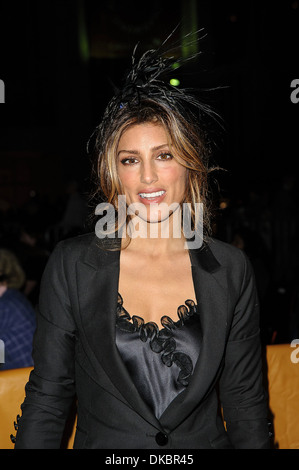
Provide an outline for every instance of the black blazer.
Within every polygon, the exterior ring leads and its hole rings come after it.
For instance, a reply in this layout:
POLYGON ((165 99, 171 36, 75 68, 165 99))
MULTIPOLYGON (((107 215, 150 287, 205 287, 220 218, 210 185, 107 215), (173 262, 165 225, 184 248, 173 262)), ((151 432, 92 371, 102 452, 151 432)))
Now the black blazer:
POLYGON ((138 393, 120 357, 115 342, 115 315, 117 303, 119 268, 119 250, 103 251, 103 242, 92 233, 60 242, 52 253, 42 278, 37 331, 35 335, 33 353, 35 365, 26 388, 26 397, 23 404, 15 448, 59 448, 66 420, 75 395, 78 401, 78 417, 74 448, 133 449, 170 449, 239 448, 269 448, 267 407, 262 384, 262 379, 258 305, 251 265, 242 251, 214 239, 197 250, 189 249, 196 298, 199 308, 203 333, 201 351, 189 386, 172 401, 159 420, 154 415, 138 393), (218 396, 219 394, 227 428, 226 432, 219 411, 218 396))

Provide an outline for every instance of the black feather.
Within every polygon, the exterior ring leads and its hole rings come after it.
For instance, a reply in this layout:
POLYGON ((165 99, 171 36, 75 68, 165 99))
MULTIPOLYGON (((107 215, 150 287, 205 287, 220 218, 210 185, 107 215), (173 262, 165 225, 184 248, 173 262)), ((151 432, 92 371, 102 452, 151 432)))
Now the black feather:
MULTIPOLYGON (((100 124, 95 130, 88 142, 87 149, 92 138, 96 133, 96 146, 99 151, 105 139, 106 132, 109 128, 109 124, 117 115, 124 106, 135 106, 141 104, 143 99, 148 98, 167 106, 175 112, 179 112, 188 122, 190 119, 199 121, 199 125, 204 125, 204 118, 213 119, 218 120, 219 116, 205 103, 196 97, 196 90, 184 89, 170 85, 170 75, 173 71, 173 66, 180 67, 194 59, 201 54, 201 51, 186 58, 177 55, 180 47, 179 42, 167 46, 177 27, 176 27, 165 40, 158 49, 151 49, 142 54, 138 60, 137 55, 139 43, 135 46, 132 55, 132 65, 125 78, 122 87, 117 89, 114 96, 110 101, 107 106, 100 124)), ((186 37, 190 38, 190 44, 201 41, 205 35, 198 37, 200 30, 193 33, 189 33, 186 37)))

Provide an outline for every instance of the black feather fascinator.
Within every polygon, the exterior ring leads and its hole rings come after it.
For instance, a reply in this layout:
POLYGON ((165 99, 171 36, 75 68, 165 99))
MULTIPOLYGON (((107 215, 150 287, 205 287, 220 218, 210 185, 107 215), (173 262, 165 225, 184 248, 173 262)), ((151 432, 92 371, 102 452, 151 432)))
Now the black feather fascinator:
MULTIPOLYGON (((95 130, 88 142, 87 148, 89 151, 89 146, 92 139, 95 138, 95 145, 98 153, 102 149, 111 130, 111 124, 122 111, 125 107, 141 107, 143 100, 148 99, 167 107, 174 112, 179 113, 189 122, 197 123, 202 132, 205 132, 204 128, 208 128, 211 121, 218 121, 219 116, 202 100, 197 98, 198 90, 192 89, 183 89, 170 84, 170 79, 173 71, 188 62, 195 59, 201 53, 200 51, 188 58, 178 57, 179 44, 173 44, 168 48, 169 41, 173 34, 174 30, 158 49, 152 49, 147 51, 137 58, 138 48, 138 43, 134 48, 132 56, 132 65, 125 78, 121 87, 115 90, 115 94, 108 104, 104 112, 102 120, 95 130)), ((190 43, 202 40, 204 36, 194 38, 195 33, 190 33, 190 43)))

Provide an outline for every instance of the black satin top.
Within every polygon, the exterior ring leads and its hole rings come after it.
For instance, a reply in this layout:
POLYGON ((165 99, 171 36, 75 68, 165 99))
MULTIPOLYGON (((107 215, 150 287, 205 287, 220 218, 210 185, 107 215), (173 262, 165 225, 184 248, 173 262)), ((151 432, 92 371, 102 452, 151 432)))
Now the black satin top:
POLYGON ((144 323, 143 319, 138 316, 130 316, 123 306, 123 299, 119 293, 116 320, 116 344, 125 365, 137 389, 141 396, 154 412, 156 417, 159 418, 174 398, 186 388, 192 375, 194 367, 199 355, 202 335, 199 315, 195 303, 191 300, 186 300, 184 304, 177 308, 178 321, 174 322, 169 316, 162 316, 161 323, 163 327, 161 330, 155 322, 144 323))

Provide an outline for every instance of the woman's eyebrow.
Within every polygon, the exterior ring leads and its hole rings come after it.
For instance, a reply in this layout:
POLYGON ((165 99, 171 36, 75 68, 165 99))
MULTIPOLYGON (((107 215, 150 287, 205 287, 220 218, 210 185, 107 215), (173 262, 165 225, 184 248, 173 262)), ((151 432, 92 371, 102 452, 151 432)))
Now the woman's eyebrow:
POLYGON ((168 143, 164 143, 166 144, 162 144, 158 146, 156 146, 150 149, 153 151, 159 150, 165 147, 168 147, 168 143))
MULTIPOLYGON (((129 150, 123 149, 118 151, 118 155, 123 152, 126 153, 134 154, 135 155, 139 155, 140 152, 137 150, 129 150)), ((155 146, 151 148, 151 151, 156 151, 169 146, 168 145, 167 143, 164 144, 160 144, 162 145, 155 146)))
POLYGON ((134 155, 139 155, 139 151, 135 150, 130 150, 122 149, 124 150, 119 150, 118 153, 118 155, 123 152, 125 153, 136 154, 134 155))

